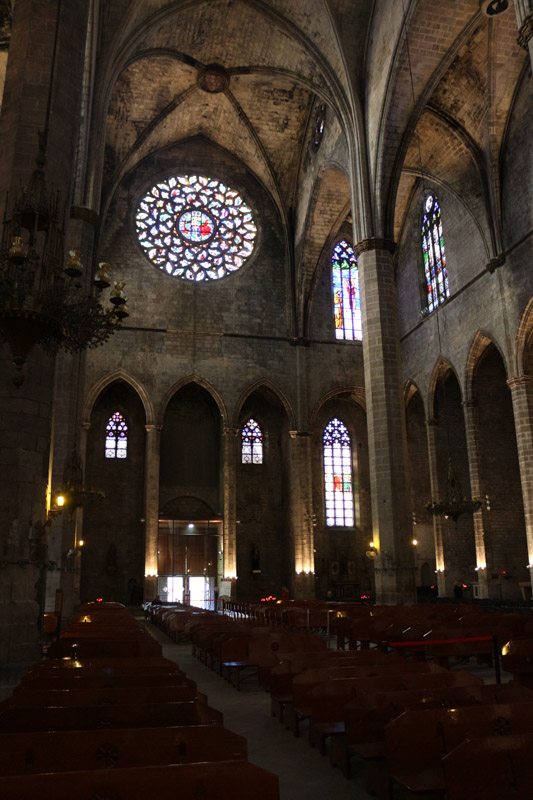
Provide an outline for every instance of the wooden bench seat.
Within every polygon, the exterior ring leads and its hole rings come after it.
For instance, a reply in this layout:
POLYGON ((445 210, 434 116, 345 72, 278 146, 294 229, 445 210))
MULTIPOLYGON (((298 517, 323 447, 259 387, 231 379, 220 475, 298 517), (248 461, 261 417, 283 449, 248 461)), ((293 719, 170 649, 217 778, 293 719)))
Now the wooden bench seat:
POLYGON ((533 761, 533 734, 483 737, 468 739, 445 756, 441 761, 448 800, 525 800, 530 800, 532 795, 531 774, 531 765, 533 761))
POLYGON ((452 750, 467 738, 489 736, 505 736, 509 734, 533 733, 533 703, 514 703, 446 709, 431 709, 423 711, 407 711, 388 724, 385 730, 387 762, 390 778, 404 787, 409 798, 419 797, 421 793, 433 792, 437 796, 444 797, 444 778, 441 762, 442 756, 452 750))
POLYGON ((0 734, 0 775, 9 775, 88 770, 116 767, 125 768, 144 766, 226 760, 247 760, 247 746, 246 739, 218 725, 191 725, 176 727, 121 729, 116 730, 56 731, 0 734))
POLYGON ((285 727, 293 732, 295 736, 299 736, 299 723, 311 716, 312 706, 312 691, 317 686, 337 678, 350 678, 369 679, 380 676, 385 678, 390 677, 397 682, 410 677, 430 674, 437 675, 445 672, 436 665, 425 663, 404 663, 388 663, 368 664, 363 666, 319 668, 308 670, 294 678, 292 682, 292 702, 285 702, 285 712, 284 717, 285 727))
POLYGON ((279 784, 277 776, 245 761, 218 762, 110 769, 0 777, 0 797, 4 800, 46 800, 91 800, 98 798, 112 798, 116 800, 142 800, 157 796, 166 797, 170 792, 183 800, 251 800, 279 800, 279 784))
POLYGON ((330 760, 333 766, 339 766, 347 778, 350 774, 350 763, 353 756, 357 755, 368 763, 373 759, 385 759, 385 726, 405 711, 493 704, 497 703, 528 702, 533 701, 533 693, 526 689, 512 684, 498 685, 483 685, 478 677, 473 679, 478 682, 465 686, 460 686, 428 689, 420 687, 405 691, 380 691, 376 693, 361 693, 345 706, 344 713, 345 735, 331 739, 330 760))
POLYGON ((0 712, 0 732, 19 732, 28 731, 108 729, 209 724, 223 724, 223 718, 220 712, 202 703, 192 700, 174 703, 154 703, 101 706, 79 706, 27 708, 8 708, 0 712))
POLYGON ((200 694, 195 687, 186 684, 170 686, 140 686, 124 687, 51 689, 40 691, 17 690, 9 699, 0 704, 0 711, 6 708, 12 708, 58 706, 105 706, 112 705, 172 703, 198 699, 205 703, 205 696, 200 694))

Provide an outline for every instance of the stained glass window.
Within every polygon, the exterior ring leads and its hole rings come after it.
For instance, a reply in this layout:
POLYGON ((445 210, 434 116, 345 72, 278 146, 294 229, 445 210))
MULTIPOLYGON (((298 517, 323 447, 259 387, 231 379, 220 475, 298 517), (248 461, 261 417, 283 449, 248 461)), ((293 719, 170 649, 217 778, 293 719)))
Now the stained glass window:
POLYGON ((323 137, 326 121, 326 104, 320 104, 317 109, 316 113, 314 126, 313 130, 312 145, 314 152, 318 151, 323 137))
POLYGON ((254 419, 250 418, 242 428, 242 464, 263 464, 263 436, 262 431, 259 425, 254 419))
POLYGON ((332 257, 332 283, 334 310, 335 334, 337 339, 362 340, 362 322, 359 281, 357 262, 353 249, 344 239, 335 246, 332 257))
POLYGON ((252 253, 257 233, 257 228, 250 208, 236 191, 217 180, 198 175, 174 176, 154 186, 141 200, 136 213, 136 231, 139 242, 150 261, 157 267, 171 276, 193 281, 217 280, 239 269, 252 253))
POLYGON ((425 277, 427 293, 427 310, 429 314, 449 297, 449 288, 442 228, 442 223, 440 207, 437 198, 433 195, 428 195, 425 200, 423 221, 421 230, 425 277))
POLYGON ((351 440, 348 430, 342 421, 335 417, 327 425, 324 431, 323 441, 326 522, 327 526, 354 526, 354 499, 352 473, 352 459, 351 440))
POLYGON ((118 458, 125 459, 127 456, 127 448, 128 428, 125 419, 119 412, 115 412, 109 419, 106 427, 105 458, 118 458))

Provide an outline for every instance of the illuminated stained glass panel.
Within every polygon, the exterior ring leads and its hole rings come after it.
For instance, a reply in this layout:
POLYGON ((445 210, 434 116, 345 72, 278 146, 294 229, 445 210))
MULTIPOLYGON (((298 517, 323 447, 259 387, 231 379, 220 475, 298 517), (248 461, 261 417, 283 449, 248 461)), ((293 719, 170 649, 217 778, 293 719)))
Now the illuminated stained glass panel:
POLYGON ((362 321, 359 280, 357 262, 353 249, 344 239, 335 246, 332 257, 332 285, 334 309, 335 334, 337 339, 356 340, 362 340, 362 321))
POLYGON ((352 461, 351 440, 347 427, 337 418, 333 418, 327 425, 324 431, 323 442, 326 523, 328 527, 337 526, 354 526, 354 499, 352 473, 352 461))
POLYGON ((119 412, 115 412, 109 419, 106 428, 105 453, 105 458, 116 458, 125 459, 127 456, 127 450, 128 428, 125 419, 119 412))
POLYGON ((254 420, 251 417, 242 428, 242 464, 263 464, 263 436, 262 431, 258 423, 254 420))
POLYGON ((169 275, 192 281, 218 280, 240 269, 252 253, 257 233, 257 229, 251 209, 237 192, 218 180, 198 175, 173 176, 155 186, 142 198, 136 213, 136 231, 139 242, 149 260, 157 267, 169 275))
POLYGON ((440 208, 437 198, 433 195, 428 195, 425 201, 421 233, 427 296, 427 309, 429 314, 449 297, 449 288, 442 228, 442 221, 440 208))

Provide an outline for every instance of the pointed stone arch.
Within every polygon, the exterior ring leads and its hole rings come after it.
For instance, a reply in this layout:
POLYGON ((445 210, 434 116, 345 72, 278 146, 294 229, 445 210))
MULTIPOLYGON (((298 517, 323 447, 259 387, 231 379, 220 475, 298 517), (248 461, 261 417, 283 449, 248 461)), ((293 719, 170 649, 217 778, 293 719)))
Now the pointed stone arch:
POLYGON ((428 389, 428 395, 426 407, 426 411, 428 418, 433 416, 433 412, 435 399, 435 394, 439 380, 444 380, 451 371, 455 376, 461 392, 463 388, 461 385, 458 377, 458 373, 450 361, 442 356, 439 356, 436 361, 431 374, 428 389))
POLYGON ((238 423, 239 416, 246 401, 255 391, 262 389, 266 389, 272 392, 280 402, 285 411, 289 425, 289 429, 293 430, 295 426, 295 417, 293 408, 289 400, 283 390, 272 381, 266 378, 259 379, 242 392, 235 406, 233 418, 236 427, 238 423))
POLYGON ((526 358, 528 343, 530 340, 533 329, 533 296, 529 301, 522 315, 518 328, 515 342, 514 365, 516 377, 526 374, 528 367, 526 358))
POLYGON ((501 349, 489 334, 479 329, 474 337, 467 356, 465 370, 465 382, 464 401, 474 400, 474 388, 475 374, 481 358, 488 348, 493 345, 499 350, 504 366, 506 362, 501 349))
POLYGON ((339 387, 332 389, 323 395, 315 404, 310 415, 310 427, 314 425, 321 409, 326 403, 336 397, 344 396, 343 399, 346 399, 346 395, 366 413, 366 400, 364 387, 356 386, 349 386, 347 387, 339 387))
POLYGON ((124 369, 120 368, 105 376, 95 383, 86 394, 83 410, 83 414, 82 418, 83 422, 89 422, 94 405, 103 390, 113 383, 118 381, 122 381, 128 384, 137 393, 143 404, 146 418, 146 424, 155 424, 155 416, 153 403, 142 383, 124 369))
POLYGON ((412 379, 407 379, 405 383, 403 388, 404 404, 406 409, 413 398, 417 393, 420 397, 424 411, 425 407, 424 399, 416 383, 411 380, 412 379))
POLYGON ((165 413, 169 402, 176 393, 187 385, 192 383, 196 384, 207 391, 216 403, 220 414, 221 422, 222 427, 227 427, 228 417, 225 403, 220 394, 208 381, 193 373, 181 379, 167 390, 160 403, 157 415, 157 424, 163 425, 165 413))

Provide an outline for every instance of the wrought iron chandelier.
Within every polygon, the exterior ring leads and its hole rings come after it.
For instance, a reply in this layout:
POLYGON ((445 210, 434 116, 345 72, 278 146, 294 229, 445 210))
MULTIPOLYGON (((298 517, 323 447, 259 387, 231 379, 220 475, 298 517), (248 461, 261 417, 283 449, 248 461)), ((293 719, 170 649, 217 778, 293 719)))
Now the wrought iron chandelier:
POLYGON ((0 243, 0 337, 10 345, 16 370, 13 380, 18 387, 23 381, 22 368, 32 347, 39 345, 51 355, 60 349, 77 352, 103 344, 128 315, 123 281, 116 281, 109 297, 111 305, 103 309, 100 292, 111 285, 107 264, 101 263, 92 284, 85 280, 80 251, 71 249, 64 264, 64 213, 58 195, 50 196, 44 174, 61 7, 60 0, 58 4, 44 130, 39 133, 39 146, 34 169, 28 184, 21 192, 11 208, 7 196, 5 206, 0 243))
POLYGON ((456 524, 459 517, 464 513, 472 514, 479 510, 482 505, 482 500, 478 498, 469 498, 463 494, 459 478, 452 473, 451 458, 449 458, 448 467, 448 472, 446 484, 446 490, 444 498, 437 501, 433 499, 426 504, 426 509, 436 516, 444 516, 446 519, 451 518, 456 524))
POLYGON ((94 502, 105 499, 105 492, 100 489, 88 488, 84 487, 83 466, 81 456, 75 446, 65 464, 62 484, 57 489, 53 495, 49 516, 53 517, 67 509, 72 516, 77 507, 86 507, 94 502))

